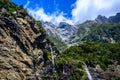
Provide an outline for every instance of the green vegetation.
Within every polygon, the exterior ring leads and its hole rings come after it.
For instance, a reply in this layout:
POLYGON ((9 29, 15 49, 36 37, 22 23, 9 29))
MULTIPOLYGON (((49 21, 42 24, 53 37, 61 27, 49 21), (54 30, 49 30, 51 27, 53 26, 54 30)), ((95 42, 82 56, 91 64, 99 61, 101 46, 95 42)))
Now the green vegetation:
POLYGON ((91 41, 97 42, 112 43, 120 43, 120 23, 108 23, 102 24, 96 23, 93 21, 94 22, 90 21, 88 21, 86 22, 79 27, 81 28, 79 28, 77 33, 79 37, 79 41, 81 42, 88 41, 92 42, 91 41))
POLYGON ((52 60, 51 53, 51 52, 46 49, 43 50, 44 56, 45 59, 46 57, 46 60, 52 60))
POLYGON ((14 3, 11 2, 11 0, 0 0, 0 15, 5 17, 9 17, 16 20, 17 22, 17 17, 21 17, 21 18, 25 19, 25 17, 29 17, 32 23, 37 24, 38 28, 39 26, 40 31, 42 34, 46 34, 46 32, 43 28, 40 22, 35 20, 32 16, 29 15, 26 9, 24 9, 23 5, 18 6, 14 3))
POLYGON ((83 61, 86 63, 91 65, 92 64, 101 64, 101 67, 103 64, 106 68, 107 66, 107 65, 115 61, 120 61, 120 44, 113 44, 105 43, 107 44, 99 43, 88 43, 90 42, 82 44, 81 44, 77 46, 74 46, 69 49, 65 50, 62 54, 62 56, 66 58, 68 60, 70 59, 67 57, 71 57, 70 61, 71 60, 75 59, 83 61))
POLYGON ((42 34, 46 34, 46 32, 44 28, 43 29, 42 25, 40 21, 36 21, 33 17, 33 20, 32 21, 36 23, 39 27, 40 31, 42 34))
POLYGON ((106 24, 96 25, 94 28, 93 27, 87 36, 86 37, 85 36, 83 40, 91 41, 104 42, 112 42, 111 38, 117 42, 120 42, 120 24, 119 23, 117 24, 113 23, 110 23, 106 24))
POLYGON ((20 8, 18 7, 17 6, 17 5, 13 3, 12 4, 10 0, 0 0, 0 5, 1 3, 0 7, 1 11, 3 7, 4 8, 8 10, 8 11, 12 11, 17 10, 20 8))
POLYGON ((63 42, 58 38, 48 36, 48 40, 52 43, 52 46, 54 46, 60 51, 64 50, 67 46, 68 45, 63 42))
MULTIPOLYGON (((94 67, 98 64, 99 64, 103 71, 109 70, 113 72, 115 72, 116 66, 120 64, 120 23, 114 23, 100 24, 90 21, 85 22, 87 23, 82 24, 78 31, 79 41, 90 41, 85 43, 73 46, 68 49, 67 49, 60 54, 58 58, 58 55, 56 59, 55 58, 56 69, 58 73, 54 73, 54 75, 52 75, 58 79, 61 77, 61 72, 63 75, 63 72, 68 75, 69 73, 69 77, 67 77, 67 80, 81 80, 79 79, 88 80, 87 75, 84 68, 83 62, 87 64, 87 66, 96 68, 94 67), (115 43, 113 44, 111 44, 107 42, 115 43), (104 43, 99 43, 102 42, 104 43)), ((31 22, 31 25, 36 26, 35 24, 37 24, 37 26, 39 29, 41 33, 41 34, 46 36, 46 32, 39 21, 36 21, 32 16, 28 15, 27 11, 24 9, 22 5, 21 4, 18 8, 16 4, 10 2, 10 0, 0 0, 0 14, 1 16, 14 18, 16 21, 18 16, 21 17, 22 15, 24 20, 25 16, 28 16, 31 20, 27 22, 31 22), (15 12, 17 13, 14 13, 15 12)), ((63 50, 68 46, 58 38, 52 37, 47 36, 47 39, 48 43, 55 47, 56 47, 60 50, 63 50)), ((44 61, 48 61, 47 60, 51 61, 52 59, 50 51, 46 49, 44 49, 43 52, 44 61)), ((37 60, 37 56, 33 56, 33 59, 34 71, 36 71, 36 67, 41 61, 42 60, 37 60)), ((116 79, 114 80, 119 80, 120 78, 120 76, 116 76, 116 79)), ((75 38, 73 37, 71 37, 71 40, 75 38)))
POLYGON ((113 64, 117 61, 120 62, 120 44, 116 44, 104 43, 90 42, 86 42, 86 43, 70 47, 70 48, 61 53, 61 57, 58 59, 56 59, 56 65, 59 71, 59 69, 62 69, 60 68, 66 64, 68 64, 72 66, 71 72, 72 74, 72 76, 70 80, 75 79, 81 79, 83 75, 85 77, 86 74, 84 68, 83 70, 82 62, 85 62, 87 65, 88 66, 92 67, 98 64, 99 64, 104 71, 106 71, 108 69, 112 71, 114 71, 116 66, 113 64))
POLYGON ((51 38, 47 36, 47 39, 49 43, 53 46, 55 46, 53 40, 51 40, 51 38))
POLYGON ((28 15, 27 10, 25 10, 21 4, 19 7, 14 3, 11 2, 11 0, 0 0, 0 12, 3 12, 1 13, 0 14, 1 16, 10 17, 16 20, 17 20, 17 15, 15 15, 19 13, 17 12, 21 12, 25 14, 23 15, 28 15))

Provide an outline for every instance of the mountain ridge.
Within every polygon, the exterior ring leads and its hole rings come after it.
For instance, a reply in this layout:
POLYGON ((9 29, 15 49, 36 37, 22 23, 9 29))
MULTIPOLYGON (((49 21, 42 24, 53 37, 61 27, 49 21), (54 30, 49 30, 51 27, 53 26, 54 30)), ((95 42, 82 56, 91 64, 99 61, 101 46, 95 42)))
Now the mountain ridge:
POLYGON ((97 21, 99 23, 119 23, 120 21, 120 13, 116 13, 116 15, 115 16, 111 16, 108 18, 104 16, 98 15, 96 19, 94 20, 97 21))
MULTIPOLYGON (((120 31, 119 14, 118 12, 117 16, 110 17, 111 23, 98 23, 97 21, 93 20, 88 20, 85 22, 81 24, 77 25, 70 25, 64 22, 63 22, 59 25, 61 26, 56 28, 56 25, 53 24, 48 22, 45 22, 46 28, 47 30, 45 31, 42 26, 44 22, 38 21, 37 21, 29 15, 22 5, 20 6, 15 5, 15 4, 10 2, 10 0, 0 0, 0 55, 0 79, 3 80, 80 80, 78 79, 88 80, 91 75, 90 79, 96 80, 98 79, 107 80, 111 79, 114 80, 119 80, 120 78, 120 31), (65 39, 67 35, 67 40, 62 41, 60 37, 60 35, 65 37, 65 39), (58 50, 56 49, 62 50, 60 54, 58 50), (49 36, 46 34, 50 34, 49 36)), ((105 17, 101 18, 101 15, 98 21, 102 20, 104 20, 100 22, 106 22, 105 17)))
POLYGON ((63 22, 61 22, 58 26, 54 25, 54 29, 53 27, 52 29, 53 25, 49 25, 50 23, 45 26, 45 23, 43 23, 43 28, 45 27, 46 30, 50 29, 49 30, 52 34, 51 36, 47 31, 47 34, 51 37, 57 38, 56 37, 56 36, 60 38, 61 42, 65 43, 66 45, 71 46, 80 42, 84 42, 84 40, 85 42, 84 37, 86 37, 91 30, 91 29, 95 28, 96 25, 100 25, 103 24, 103 25, 105 24, 114 23, 118 24, 120 21, 120 13, 116 13, 116 14, 115 16, 111 16, 108 18, 104 16, 98 15, 96 19, 94 20, 88 20, 78 25, 71 25, 67 23, 63 22))

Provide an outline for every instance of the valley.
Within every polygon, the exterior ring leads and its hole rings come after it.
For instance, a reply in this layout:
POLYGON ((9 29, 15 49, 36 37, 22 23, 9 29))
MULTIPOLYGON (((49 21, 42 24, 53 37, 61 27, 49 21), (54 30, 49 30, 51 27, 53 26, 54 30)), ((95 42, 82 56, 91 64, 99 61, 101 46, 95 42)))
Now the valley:
POLYGON ((117 13, 113 16, 107 17, 99 15, 96 19, 92 20, 88 20, 82 23, 72 25, 66 22, 61 22, 57 25, 50 22, 40 21, 34 19, 22 5, 17 5, 9 0, 0 0, 0 80, 120 80, 120 14, 119 12, 117 13))
POLYGON ((76 44, 83 43, 87 41, 93 42, 97 42, 114 43, 119 43, 120 31, 119 33, 120 27, 120 13, 118 13, 114 16, 110 16, 112 17, 107 18, 104 16, 98 15, 98 17, 94 20, 88 20, 83 23, 75 25, 71 25, 67 23, 63 22, 62 21, 59 25, 55 25, 49 22, 44 22, 42 23, 43 27, 44 29, 45 27, 46 32, 49 36, 52 41, 56 43, 55 44, 58 48, 58 49, 62 51, 62 50, 66 49, 62 46, 58 46, 60 45, 64 45, 66 48, 72 46, 76 44))

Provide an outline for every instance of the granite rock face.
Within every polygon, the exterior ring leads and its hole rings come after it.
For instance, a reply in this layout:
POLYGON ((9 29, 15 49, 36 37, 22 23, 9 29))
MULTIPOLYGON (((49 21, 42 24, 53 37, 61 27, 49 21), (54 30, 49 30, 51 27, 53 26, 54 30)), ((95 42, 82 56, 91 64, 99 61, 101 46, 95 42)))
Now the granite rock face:
POLYGON ((41 22, 37 21, 31 16, 28 14, 27 10, 25 10, 21 4, 21 6, 17 6, 14 2, 13 4, 10 0, 0 0, 0 80, 38 80, 45 79, 46 75, 50 75, 49 76, 53 75, 53 71, 51 73, 50 70, 53 70, 53 67, 51 56, 51 49, 56 53, 58 53, 57 49, 54 47, 53 49, 53 45, 52 42, 48 38, 45 31, 42 27, 41 22), (49 67, 49 68, 46 67, 50 66, 49 67))
MULTIPOLYGON (((44 65, 43 53, 43 49, 47 49, 49 47, 47 46, 49 42, 48 41, 46 38, 46 35, 39 30, 39 25, 29 20, 25 17, 24 19, 19 17, 17 20, 17 21, 8 17, 0 17, 0 79, 18 80, 23 80, 30 79, 34 78, 34 74, 39 74, 39 71, 42 70, 42 69, 44 65)), ((28 15, 27 17, 29 17, 28 15)))

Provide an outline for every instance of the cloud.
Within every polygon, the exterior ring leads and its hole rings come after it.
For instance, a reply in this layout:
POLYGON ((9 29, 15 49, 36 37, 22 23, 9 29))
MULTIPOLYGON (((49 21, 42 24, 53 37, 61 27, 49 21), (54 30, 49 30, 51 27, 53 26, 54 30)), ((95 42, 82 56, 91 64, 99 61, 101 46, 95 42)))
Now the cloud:
POLYGON ((25 3, 24 8, 28 8, 27 7, 30 3, 30 1, 28 0, 26 4, 25 3))
POLYGON ((28 9, 29 12, 35 19, 40 20, 47 21, 51 21, 52 17, 53 16, 48 15, 45 13, 43 8, 40 8, 36 9, 28 9))
POLYGON ((99 15, 100 14, 108 17, 109 16, 114 15, 117 13, 115 12, 120 12, 120 7, 119 9, 120 1, 120 0, 78 0, 73 4, 72 4, 74 8, 73 9, 71 13, 72 15, 72 21, 75 23, 80 23, 86 20, 92 20, 96 18, 98 14, 99 15))
POLYGON ((45 21, 51 22, 57 25, 61 22, 66 22, 70 24, 74 24, 71 22, 73 21, 69 19, 65 17, 64 18, 65 13, 57 11, 53 12, 55 13, 50 14, 46 14, 43 8, 37 8, 35 9, 28 9, 29 12, 35 19, 45 21))
MULTIPOLYGON (((45 21, 51 22, 58 25, 61 22, 66 22, 70 24, 76 24, 81 23, 87 20, 93 20, 100 14, 108 17, 112 15, 114 15, 118 12, 120 12, 120 7, 119 9, 120 1, 120 0, 75 0, 77 1, 73 4, 70 5, 74 8, 71 11, 72 17, 70 18, 65 17, 66 13, 65 15, 64 11, 60 11, 57 7, 58 3, 57 5, 55 1, 55 0, 54 1, 54 5, 56 4, 56 10, 52 13, 45 13, 44 8, 40 7, 36 7, 35 9, 29 8, 28 9, 29 12, 35 19, 45 21)), ((25 6, 24 6, 25 8, 29 5, 30 1, 28 0, 25 6)))

